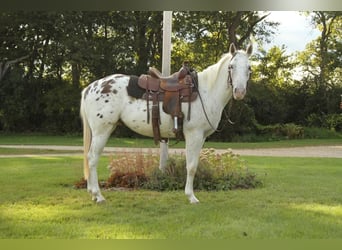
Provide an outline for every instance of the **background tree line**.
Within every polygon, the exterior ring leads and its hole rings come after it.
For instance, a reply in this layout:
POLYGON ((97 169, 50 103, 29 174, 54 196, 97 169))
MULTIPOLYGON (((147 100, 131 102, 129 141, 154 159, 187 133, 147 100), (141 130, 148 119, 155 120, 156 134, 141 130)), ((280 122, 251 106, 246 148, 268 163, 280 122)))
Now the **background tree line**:
MULTIPOLYGON (((0 131, 15 132, 81 133, 79 114, 80 91, 94 80, 115 73, 139 75, 146 72, 149 66, 161 67, 162 35, 162 12, 140 11, 118 12, 114 11, 30 12, 0 12, 0 131)), ((342 129, 341 113, 339 108, 340 96, 342 92, 341 74, 342 56, 341 12, 318 12, 306 13, 313 26, 319 28, 321 35, 307 46, 305 50, 294 55, 286 55, 284 47, 274 47, 267 51, 262 49, 263 45, 271 40, 278 24, 267 20, 268 13, 251 11, 229 12, 173 12, 172 61, 172 71, 176 71, 184 60, 189 60, 198 71, 216 62, 228 49, 229 43, 234 42, 239 48, 244 48, 253 39, 260 49, 253 57, 253 73, 246 100, 242 102, 234 102, 226 107, 227 117, 223 115, 222 126, 229 119, 235 121, 235 125, 227 125, 219 135, 213 135, 212 139, 237 140, 247 134, 261 134, 272 128, 276 130, 283 124, 293 123, 304 126, 324 127, 338 131, 342 129), (299 78, 293 76, 293 72, 299 69, 302 73, 299 78)), ((117 133, 126 136, 134 134, 122 127, 117 133)))

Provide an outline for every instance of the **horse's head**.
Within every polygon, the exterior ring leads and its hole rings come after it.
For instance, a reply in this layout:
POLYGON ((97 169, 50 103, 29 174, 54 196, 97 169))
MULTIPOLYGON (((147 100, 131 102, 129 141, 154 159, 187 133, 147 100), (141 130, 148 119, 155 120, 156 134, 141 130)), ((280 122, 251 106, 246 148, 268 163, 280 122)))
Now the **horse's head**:
POLYGON ((251 72, 251 67, 249 62, 249 58, 253 50, 252 45, 249 45, 246 51, 238 51, 233 43, 229 47, 229 52, 232 56, 228 66, 228 84, 231 84, 233 89, 233 95, 234 99, 239 100, 243 99, 246 93, 247 83, 249 79, 251 72))

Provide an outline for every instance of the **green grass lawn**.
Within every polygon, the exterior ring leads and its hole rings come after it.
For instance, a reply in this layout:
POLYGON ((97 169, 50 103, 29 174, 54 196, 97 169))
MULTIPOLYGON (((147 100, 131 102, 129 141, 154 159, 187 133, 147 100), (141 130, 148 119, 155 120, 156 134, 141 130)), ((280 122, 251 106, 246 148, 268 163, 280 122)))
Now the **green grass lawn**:
POLYGON ((84 152, 80 150, 70 151, 72 150, 59 150, 41 149, 33 149, 27 148, 29 149, 23 148, 19 148, 21 149, 15 148, 1 148, 1 144, 0 147, 0 155, 32 155, 51 154, 61 154, 77 153, 81 154, 84 152))
MULTIPOLYGON (((342 145, 342 141, 340 137, 335 139, 309 139, 287 140, 276 141, 260 142, 243 142, 239 143, 235 142, 213 142, 209 141, 205 143, 204 147, 210 148, 211 147, 221 149, 231 148, 235 149, 252 148, 298 147, 302 146, 329 145, 342 145)), ((36 135, 12 135, 0 134, 0 145, 65 145, 69 145, 80 146, 84 144, 81 136, 58 136, 36 135)), ((143 147, 160 148, 154 144, 153 138, 117 138, 111 137, 106 146, 117 147, 143 147)), ((170 140, 170 148, 182 148, 186 145, 183 140, 176 144, 174 140, 170 140)))
MULTIPOLYGON (((0 238, 94 238, 98 239, 117 238, 131 238, 212 239, 269 238, 311 239, 342 238, 342 159, 259 157, 245 157, 251 170, 257 173, 264 182, 264 186, 253 190, 239 190, 223 192, 196 192, 201 203, 197 205, 190 205, 182 191, 168 192, 156 192, 143 190, 129 191, 103 191, 107 201, 104 205, 96 205, 90 199, 90 195, 84 190, 75 190, 72 185, 82 176, 82 159, 78 157, 50 157, 38 156, 27 158, 0 158, 0 181, 1 185, 0 206, 0 238)), ((105 166, 109 163, 108 157, 102 157, 99 170, 100 179, 107 179, 109 173, 105 166)))

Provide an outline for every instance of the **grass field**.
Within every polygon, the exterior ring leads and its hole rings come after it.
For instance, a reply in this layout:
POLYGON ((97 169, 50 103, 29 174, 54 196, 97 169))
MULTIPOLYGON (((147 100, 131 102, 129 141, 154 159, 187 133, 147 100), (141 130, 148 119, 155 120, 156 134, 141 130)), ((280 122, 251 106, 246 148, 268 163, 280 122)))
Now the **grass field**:
MULTIPOLYGON (((256 172, 264 182, 264 186, 253 190, 239 190, 224 192, 196 192, 201 203, 197 205, 190 205, 182 191, 172 192, 156 192, 143 190, 133 191, 103 191, 107 201, 103 206, 94 204, 85 190, 75 190, 72 185, 82 176, 82 159, 78 157, 50 157, 38 156, 27 158, 0 158, 0 181, 1 185, 0 208, 0 238, 88 238, 97 239, 120 238, 223 239, 258 238, 267 239, 335 239, 342 238, 342 159, 259 157, 243 157, 252 171, 256 172)), ((102 157, 99 170, 100 179, 107 179, 109 173, 105 166, 109 163, 108 157, 102 157)))
MULTIPOLYGON (((213 142, 209 141, 205 143, 204 147, 211 148, 209 147, 226 149, 227 148, 239 149, 248 148, 269 148, 290 147, 324 145, 342 145, 342 139, 340 138, 322 139, 309 139, 287 140, 260 142, 243 142, 239 143, 235 142, 213 142)), ((14 135, 0 134, 0 144, 7 145, 63 145, 80 146, 84 144, 81 136, 57 136, 35 135, 14 135)), ((111 137, 106 146, 117 147, 146 147, 157 148, 160 146, 156 146, 151 138, 117 138, 111 137)), ((177 148, 184 148, 185 144, 183 140, 176 144, 174 140, 170 142, 170 147, 177 148)))

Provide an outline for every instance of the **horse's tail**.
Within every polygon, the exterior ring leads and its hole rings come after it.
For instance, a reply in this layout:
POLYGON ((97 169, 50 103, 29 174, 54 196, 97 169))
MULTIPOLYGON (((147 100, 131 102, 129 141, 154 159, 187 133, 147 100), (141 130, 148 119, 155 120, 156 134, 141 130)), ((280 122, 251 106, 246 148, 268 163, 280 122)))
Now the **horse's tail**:
POLYGON ((85 111, 84 102, 84 92, 83 90, 82 94, 80 110, 80 114, 82 118, 83 126, 83 136, 84 156, 83 164, 84 170, 84 179, 87 180, 88 180, 89 174, 89 169, 88 154, 90 147, 92 139, 92 135, 91 130, 89 125, 87 116, 85 111))

